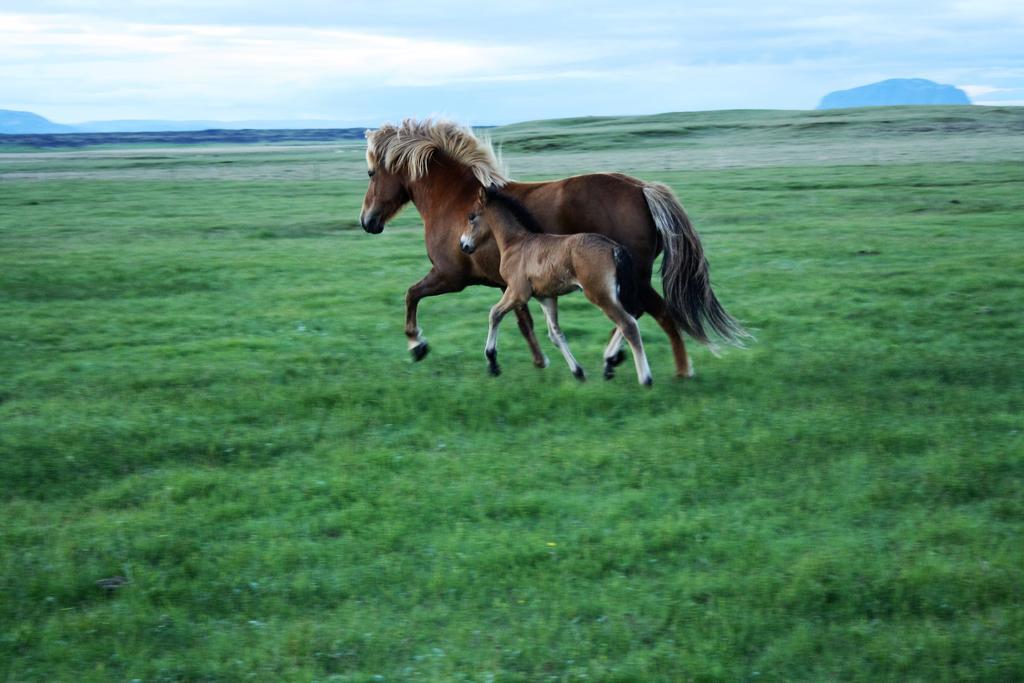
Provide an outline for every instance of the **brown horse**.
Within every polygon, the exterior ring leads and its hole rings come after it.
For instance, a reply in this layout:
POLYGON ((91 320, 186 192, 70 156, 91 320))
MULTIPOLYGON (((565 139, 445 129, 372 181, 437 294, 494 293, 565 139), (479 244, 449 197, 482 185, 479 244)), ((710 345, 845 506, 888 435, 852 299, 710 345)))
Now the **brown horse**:
POLYGON ((517 200, 492 187, 480 190, 480 197, 468 219, 467 229, 460 239, 461 250, 469 255, 492 236, 500 252, 499 272, 507 286, 499 302, 491 309, 485 354, 492 376, 501 374, 497 359, 497 330, 502 318, 511 310, 524 307, 530 298, 536 298, 544 311, 551 341, 559 348, 575 378, 585 380, 585 372, 570 351, 564 334, 558 324, 557 297, 578 289, 610 318, 632 349, 639 383, 650 387, 652 378, 635 317, 641 310, 636 294, 636 278, 629 253, 621 246, 604 236, 592 233, 565 235, 543 234, 543 229, 517 200))
MULTIPOLYGON (((511 181, 501 172, 489 143, 477 139, 469 129, 447 122, 405 120, 400 126, 388 125, 367 133, 367 161, 370 180, 359 217, 364 230, 375 235, 410 200, 423 218, 427 253, 433 265, 429 273, 407 291, 406 335, 413 358, 420 361, 429 350, 417 323, 417 305, 422 298, 461 290, 474 283, 504 288, 497 245, 490 241, 468 256, 459 248, 459 238, 480 188, 494 185, 523 204, 548 234, 595 232, 607 236, 627 249, 636 268, 638 297, 643 311, 651 314, 670 338, 678 376, 693 376, 693 368, 679 330, 706 344, 712 331, 728 342, 739 344, 747 333, 722 307, 710 286, 709 269, 700 240, 681 205, 667 186, 613 173, 586 174, 553 181, 524 183, 511 181), (664 250, 662 269, 664 300, 650 284, 655 258, 664 250)), ((516 308, 520 329, 528 342, 538 368, 548 364, 536 341, 528 308, 516 308)), ((609 368, 625 358, 616 345, 622 338, 613 332, 609 368)))

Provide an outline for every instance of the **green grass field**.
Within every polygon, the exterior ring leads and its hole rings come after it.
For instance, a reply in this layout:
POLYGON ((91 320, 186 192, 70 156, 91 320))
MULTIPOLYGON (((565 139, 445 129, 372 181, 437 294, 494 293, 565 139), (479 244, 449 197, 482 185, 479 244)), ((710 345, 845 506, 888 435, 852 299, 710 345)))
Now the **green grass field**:
POLYGON ((1024 680, 1024 248, 1024 110, 960 107, 804 112, 723 112, 527 123, 491 131, 517 178, 543 178, 595 170, 621 170, 672 184, 702 234, 719 298, 758 335, 754 346, 716 358, 696 347, 696 380, 674 381, 667 339, 648 318, 641 321, 656 383, 643 391, 628 370, 611 383, 597 379, 609 324, 580 294, 563 300, 562 323, 574 351, 594 379, 579 385, 544 338, 552 367, 536 370, 512 322, 502 327, 502 377, 489 378, 482 353, 487 311, 499 292, 481 287, 423 302, 419 318, 433 351, 420 365, 409 362, 403 334, 405 289, 428 270, 418 218, 411 207, 379 237, 357 229, 365 173, 361 144, 0 153, 0 681, 1013 681, 1024 680))

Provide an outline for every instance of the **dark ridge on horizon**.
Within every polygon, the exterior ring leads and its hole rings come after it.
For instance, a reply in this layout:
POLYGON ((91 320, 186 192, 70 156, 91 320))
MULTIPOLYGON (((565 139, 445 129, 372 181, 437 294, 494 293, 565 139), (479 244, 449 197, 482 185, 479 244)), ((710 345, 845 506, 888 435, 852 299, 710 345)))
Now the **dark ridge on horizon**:
POLYGON ((222 143, 246 144, 290 142, 326 142, 363 139, 365 128, 322 129, 215 129, 196 131, 181 131, 114 133, 51 133, 0 135, 0 147, 31 147, 44 149, 75 148, 119 144, 199 144, 222 143))
MULTIPOLYGON (((952 106, 892 106, 824 111, 816 110, 718 110, 698 112, 678 112, 610 117, 578 117, 516 123, 499 126, 472 126, 477 130, 493 128, 494 143, 508 152, 525 153, 542 151, 584 149, 656 149, 667 141, 679 138, 705 139, 710 136, 720 136, 724 142, 737 135, 766 134, 797 132, 805 136, 819 136, 838 132, 898 135, 932 132, 938 133, 971 129, 1020 130, 1019 116, 1024 115, 1024 107, 952 106), (877 117, 880 112, 885 112, 884 120, 877 117)), ((0 135, 0 152, 24 149, 80 149, 97 146, 121 145, 286 144, 352 142, 364 140, 365 127, 314 129, 214 129, 191 131, 88 133, 53 133, 0 135)))
MULTIPOLYGON (((56 123, 34 112, 6 109, 0 108, 0 135, 20 135, 74 133, 112 133, 116 134, 139 133, 154 133, 251 130, 344 130, 357 128, 351 121, 310 119, 276 120, 271 119, 222 121, 214 120, 163 120, 129 119, 92 121, 70 124, 56 123)), ((366 126, 358 126, 361 131, 366 126)))

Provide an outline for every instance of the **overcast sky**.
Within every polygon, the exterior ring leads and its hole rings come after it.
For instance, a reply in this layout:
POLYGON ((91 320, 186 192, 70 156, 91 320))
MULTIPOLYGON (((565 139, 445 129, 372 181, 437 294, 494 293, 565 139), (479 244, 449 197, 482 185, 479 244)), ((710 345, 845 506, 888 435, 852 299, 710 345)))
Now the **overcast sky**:
POLYGON ((964 88, 976 103, 1024 103, 1024 0, 931 0, 916 2, 763 2, 547 2, 523 0, 508 3, 279 0, 138 0, 4 0, 0 8, 0 108, 32 111, 64 124, 104 119, 322 119, 368 126, 408 116, 445 115, 472 124, 497 124, 538 118, 734 108, 812 109, 825 93, 894 77, 922 77, 964 88))

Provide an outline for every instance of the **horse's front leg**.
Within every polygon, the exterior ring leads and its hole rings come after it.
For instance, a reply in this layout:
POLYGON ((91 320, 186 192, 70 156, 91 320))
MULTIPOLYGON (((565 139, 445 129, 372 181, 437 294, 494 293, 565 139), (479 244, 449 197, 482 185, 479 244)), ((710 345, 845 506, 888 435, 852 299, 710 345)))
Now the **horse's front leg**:
POLYGON ((430 271, 424 278, 409 288, 406 295, 406 318, 405 333, 407 338, 409 350, 414 361, 421 361, 429 351, 429 346, 426 339, 422 337, 417 321, 417 311, 419 301, 426 297, 461 291, 466 285, 462 278, 443 274, 435 268, 430 271))
POLYGON ((540 347, 534 332, 534 325, 532 317, 526 304, 515 309, 517 317, 519 329, 529 345, 533 358, 533 362, 536 367, 542 369, 547 367, 549 363, 547 356, 543 352, 540 347))

